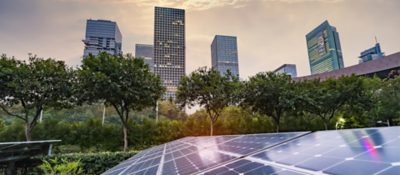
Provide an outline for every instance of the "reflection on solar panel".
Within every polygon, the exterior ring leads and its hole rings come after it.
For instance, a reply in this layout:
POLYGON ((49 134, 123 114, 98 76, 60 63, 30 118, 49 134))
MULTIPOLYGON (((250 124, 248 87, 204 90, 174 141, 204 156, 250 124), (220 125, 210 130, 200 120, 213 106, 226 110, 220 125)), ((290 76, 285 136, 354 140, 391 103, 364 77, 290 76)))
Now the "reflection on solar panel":
POLYGON ((321 174, 342 174, 363 175, 367 174, 390 175, 400 175, 400 127, 388 127, 386 128, 374 128, 330 131, 321 131, 312 133, 304 132, 226 136, 204 137, 188 137, 145 150, 104 173, 105 175, 128 174, 202 174, 207 175, 211 174, 226 175, 243 174, 247 175, 272 174, 276 175, 321 174))
POLYGON ((254 153, 262 149, 277 145, 284 142, 308 133, 309 132, 294 132, 290 133, 274 133, 264 134, 242 135, 238 135, 206 137, 188 137, 145 150, 105 172, 104 175, 131 174, 187 174, 191 174, 198 173, 202 171, 239 158, 245 155, 245 154, 254 153))

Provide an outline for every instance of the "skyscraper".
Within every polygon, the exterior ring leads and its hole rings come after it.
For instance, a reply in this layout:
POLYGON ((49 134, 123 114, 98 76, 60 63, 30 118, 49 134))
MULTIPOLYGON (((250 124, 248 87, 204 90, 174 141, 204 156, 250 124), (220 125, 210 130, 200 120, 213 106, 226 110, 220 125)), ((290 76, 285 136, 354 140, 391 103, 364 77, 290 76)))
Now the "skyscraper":
POLYGON ((229 69, 233 75, 239 76, 238 60, 238 56, 237 39, 235 36, 228 36, 216 35, 213 40, 211 46, 212 68, 219 71, 221 74, 225 74, 229 69))
POLYGON ((297 72, 296 65, 294 64, 284 64, 278 68, 272 72, 275 72, 273 73, 285 74, 290 75, 292 79, 293 78, 297 77, 297 72))
POLYGON ((154 38, 154 72, 160 76, 163 84, 166 88, 166 93, 164 97, 166 99, 172 98, 174 99, 180 79, 185 75, 185 10, 179 9, 160 7, 155 7, 155 15, 154 38))
POLYGON ((101 52, 106 52, 113 55, 118 55, 122 54, 121 48, 122 46, 122 36, 117 24, 115 22, 107 20, 94 20, 91 19, 87 20, 86 29, 85 39, 82 41, 85 45, 84 52, 83 56, 85 57, 90 54, 97 55, 101 52))
POLYGON ((138 58, 143 58, 146 65, 147 64, 152 72, 153 70, 154 72, 154 56, 153 45, 141 44, 136 44, 135 47, 135 57, 138 58))
POLYGON ((374 47, 368 49, 362 52, 361 53, 359 57, 360 59, 360 63, 361 63, 377 59, 384 57, 384 53, 381 51, 380 44, 378 43, 376 43, 374 47))
POLYGON ((344 68, 341 46, 340 45, 339 35, 335 27, 330 25, 327 20, 323 22, 323 23, 306 35, 308 53, 310 66, 311 70, 311 74, 316 74, 334 70, 344 68))

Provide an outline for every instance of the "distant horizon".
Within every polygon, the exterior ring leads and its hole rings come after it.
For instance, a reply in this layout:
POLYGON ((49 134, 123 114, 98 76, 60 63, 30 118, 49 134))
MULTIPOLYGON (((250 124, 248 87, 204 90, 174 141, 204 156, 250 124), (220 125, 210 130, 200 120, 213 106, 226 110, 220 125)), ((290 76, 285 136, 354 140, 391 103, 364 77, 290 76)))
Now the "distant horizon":
POLYGON ((344 63, 345 67, 358 64, 358 57, 362 51, 375 45, 376 36, 386 56, 400 51, 399 45, 400 37, 397 30, 400 26, 400 22, 396 17, 400 16, 400 11, 396 8, 400 6, 400 1, 392 0, 302 0, 263 0, 211 1, 207 2, 195 0, 180 2, 169 0, 156 0, 152 1, 136 0, 113 0, 105 2, 100 0, 81 1, 77 0, 34 0, 30 1, 18 0, 1 0, 0 5, 0 39, 0 54, 6 54, 21 59, 26 59, 29 52, 43 58, 49 57, 63 60, 69 65, 73 66, 80 65, 84 46, 81 40, 84 39, 86 20, 91 19, 111 20, 117 23, 121 31, 123 39, 122 48, 124 54, 130 53, 135 54, 135 44, 146 44, 153 45, 154 7, 156 6, 186 9, 186 70, 187 74, 201 67, 211 67, 211 43, 215 35, 234 36, 238 38, 239 72, 242 80, 259 72, 272 71, 284 64, 296 64, 298 76, 310 75, 305 35, 324 21, 328 20, 330 24, 337 28, 342 46, 344 63))

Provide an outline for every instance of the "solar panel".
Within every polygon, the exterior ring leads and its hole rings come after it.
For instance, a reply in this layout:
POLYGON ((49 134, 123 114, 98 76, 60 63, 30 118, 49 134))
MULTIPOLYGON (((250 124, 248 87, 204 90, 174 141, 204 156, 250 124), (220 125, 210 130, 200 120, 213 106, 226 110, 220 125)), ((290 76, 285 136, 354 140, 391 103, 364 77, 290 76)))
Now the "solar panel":
POLYGON ((256 175, 271 174, 275 175, 334 174, 343 174, 362 175, 366 174, 389 175, 400 175, 400 127, 389 127, 387 128, 374 128, 343 130, 323 131, 310 133, 304 132, 260 134, 205 137, 188 137, 145 150, 104 173, 108 175, 125 174, 197 174, 209 175, 213 174, 224 175, 256 175))
POLYGON ((354 175, 375 174, 400 174, 399 168, 400 166, 400 127, 389 127, 387 128, 378 128, 358 129, 334 131, 321 131, 310 134, 261 152, 250 157, 254 159, 258 159, 265 163, 273 163, 278 165, 294 167, 312 171, 316 174, 350 174, 354 175))
POLYGON ((104 175, 129 174, 191 174, 199 172, 239 158, 249 153, 255 152, 268 147, 276 145, 283 142, 297 137, 307 133, 308 132, 295 132, 293 133, 273 133, 263 134, 241 135, 217 136, 212 137, 208 136, 202 137, 190 137, 178 140, 145 150, 105 172, 104 175))

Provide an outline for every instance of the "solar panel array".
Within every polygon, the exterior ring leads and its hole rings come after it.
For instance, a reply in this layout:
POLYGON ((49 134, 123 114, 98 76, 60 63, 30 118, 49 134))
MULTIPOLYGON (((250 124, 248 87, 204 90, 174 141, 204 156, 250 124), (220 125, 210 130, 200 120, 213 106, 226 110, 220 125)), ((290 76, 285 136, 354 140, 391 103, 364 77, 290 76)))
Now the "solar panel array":
POLYGON ((213 174, 224 175, 246 174, 253 175, 273 174, 277 175, 322 174, 346 174, 363 175, 367 174, 388 175, 400 175, 400 127, 388 127, 386 128, 373 128, 329 131, 278 133, 224 136, 204 137, 188 137, 171 142, 145 150, 107 171, 103 175, 136 174, 169 174, 173 175, 200 174, 209 175, 213 174))

